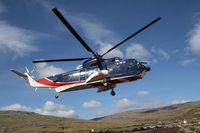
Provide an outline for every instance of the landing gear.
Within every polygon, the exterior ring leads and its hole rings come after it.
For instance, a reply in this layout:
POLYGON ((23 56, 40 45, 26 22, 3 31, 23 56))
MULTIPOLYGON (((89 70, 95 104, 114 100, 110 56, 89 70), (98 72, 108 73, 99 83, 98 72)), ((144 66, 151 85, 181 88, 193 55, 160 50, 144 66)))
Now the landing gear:
POLYGON ((55 99, 58 99, 59 97, 59 92, 56 96, 55 94, 55 99))
POLYGON ((116 95, 114 94, 116 94, 114 90, 112 88, 111 95, 114 96, 116 95))

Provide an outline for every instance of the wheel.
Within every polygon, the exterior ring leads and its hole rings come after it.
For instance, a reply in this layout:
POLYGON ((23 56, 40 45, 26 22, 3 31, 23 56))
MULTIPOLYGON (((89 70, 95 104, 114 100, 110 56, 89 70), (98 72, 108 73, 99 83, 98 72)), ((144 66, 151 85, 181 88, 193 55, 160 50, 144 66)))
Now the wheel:
POLYGON ((114 90, 112 90, 111 93, 112 96, 116 96, 114 95, 116 94, 114 90))
POLYGON ((59 97, 59 95, 57 95, 56 94, 55 99, 58 99, 59 97))

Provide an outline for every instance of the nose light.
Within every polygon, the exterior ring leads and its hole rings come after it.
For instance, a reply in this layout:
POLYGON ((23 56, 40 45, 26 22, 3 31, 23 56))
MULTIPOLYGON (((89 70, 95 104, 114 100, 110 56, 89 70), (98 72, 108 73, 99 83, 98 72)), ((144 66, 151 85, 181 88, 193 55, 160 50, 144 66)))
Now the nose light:
POLYGON ((149 67, 145 67, 146 72, 147 71, 150 71, 152 69, 149 67))

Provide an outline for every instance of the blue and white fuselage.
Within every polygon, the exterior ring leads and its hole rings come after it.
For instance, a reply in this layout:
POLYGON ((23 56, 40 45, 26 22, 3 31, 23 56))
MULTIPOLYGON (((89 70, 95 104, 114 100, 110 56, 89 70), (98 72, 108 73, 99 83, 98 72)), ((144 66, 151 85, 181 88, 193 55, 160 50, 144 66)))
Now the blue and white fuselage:
POLYGON ((117 84, 127 82, 134 81, 142 78, 145 74, 147 72, 150 70, 150 67, 147 67, 134 59, 130 59, 122 60, 122 59, 118 57, 114 57, 114 58, 105 59, 102 63, 103 68, 102 70, 97 66, 97 62, 89 60, 85 61, 82 68, 64 73, 47 77, 45 77, 35 80, 27 73, 22 74, 14 70, 11 70, 14 72, 27 80, 30 85, 31 86, 37 88, 55 88, 56 93, 86 89, 91 88, 98 88, 98 92, 100 92, 112 89, 113 90, 116 86, 117 84))

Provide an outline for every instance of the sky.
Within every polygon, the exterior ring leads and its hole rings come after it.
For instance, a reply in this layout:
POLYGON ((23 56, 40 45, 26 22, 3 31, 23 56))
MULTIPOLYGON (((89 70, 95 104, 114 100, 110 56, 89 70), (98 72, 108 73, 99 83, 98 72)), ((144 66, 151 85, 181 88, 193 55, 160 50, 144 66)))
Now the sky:
POLYGON ((172 1, 166 0, 108 0, 95 1, 87 0, 82 1, 74 0, 62 0, 58 1, 48 0, 28 0, 30 1, 22 0, 17 1, 11 0, 0 0, 0 91, 1 95, 0 106, 0 110, 12 110, 31 111, 46 115, 51 115, 65 117, 72 117, 84 119, 89 119, 108 115, 129 110, 157 107, 174 104, 200 100, 200 74, 199 70, 200 66, 200 0, 176 0, 172 1), (116 94, 114 97, 110 95, 110 91, 97 93, 97 88, 72 92, 62 93, 58 100, 53 97, 57 94, 53 89, 38 89, 37 91, 26 84, 24 80, 10 72, 10 69, 15 69, 25 73, 25 67, 28 67, 36 77, 48 76, 57 73, 61 73, 75 69, 83 62, 46 63, 35 65, 31 61, 38 59, 64 58, 83 57, 93 56, 86 51, 51 11, 51 7, 57 7, 60 11, 90 46, 94 50, 101 54, 145 25, 158 17, 162 18, 161 20, 110 53, 107 57, 119 56, 124 59, 129 58, 135 58, 141 61, 147 61, 152 70, 141 80, 117 85, 115 90, 116 94))

